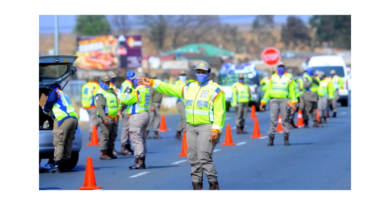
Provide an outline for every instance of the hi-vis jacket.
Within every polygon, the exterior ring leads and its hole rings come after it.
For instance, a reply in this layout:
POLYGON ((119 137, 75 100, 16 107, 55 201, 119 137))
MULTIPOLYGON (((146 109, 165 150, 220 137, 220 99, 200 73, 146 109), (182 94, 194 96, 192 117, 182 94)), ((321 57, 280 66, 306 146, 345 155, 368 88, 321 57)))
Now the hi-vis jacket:
POLYGON ((128 105, 127 108, 127 114, 138 114, 149 111, 148 110, 150 101, 150 94, 149 90, 146 86, 141 85, 137 86, 135 90, 133 90, 130 94, 125 92, 126 93, 120 94, 119 98, 122 104, 128 105))
POLYGON ((162 82, 163 81, 151 79, 150 82, 150 86, 152 86, 159 92, 172 96, 184 99, 185 108, 186 112, 186 117, 187 123, 193 125, 208 124, 212 124, 212 130, 220 134, 222 130, 225 122, 225 94, 222 90, 217 83, 210 81, 204 86, 200 86, 197 81, 192 82, 188 82, 185 86, 177 86, 162 82))
POLYGON ((279 98, 277 99, 283 98, 287 98, 291 99, 291 104, 296 104, 297 100, 295 91, 296 87, 295 82, 292 75, 288 73, 285 72, 281 77, 276 73, 271 76, 271 80, 270 84, 267 89, 262 100, 261 99, 261 104, 266 104, 270 99, 275 98, 279 98))
POLYGON ((332 99, 334 98, 334 88, 332 84, 332 81, 328 78, 324 78, 320 83, 318 89, 318 96, 323 97, 329 98, 332 99))
POLYGON ((96 102, 94 101, 94 97, 93 93, 94 89, 99 87, 98 83, 94 81, 91 81, 83 85, 81 91, 82 91, 81 98, 81 103, 85 110, 86 109, 96 108, 96 102))
POLYGON ((232 89, 233 95, 232 105, 233 107, 237 105, 237 103, 246 103, 250 101, 251 97, 250 90, 249 86, 240 82, 236 82, 235 84, 234 82, 232 89))

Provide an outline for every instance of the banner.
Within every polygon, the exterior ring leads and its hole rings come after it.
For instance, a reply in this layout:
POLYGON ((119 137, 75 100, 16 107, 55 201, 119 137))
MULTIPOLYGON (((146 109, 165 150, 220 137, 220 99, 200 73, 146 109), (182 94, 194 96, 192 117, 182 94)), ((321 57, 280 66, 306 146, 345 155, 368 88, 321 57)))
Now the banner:
POLYGON ((141 36, 124 36, 122 35, 118 37, 119 47, 118 54, 119 52, 120 66, 122 68, 137 68, 142 66, 142 43, 141 36))
POLYGON ((101 69, 99 70, 112 69, 119 67, 119 62, 117 54, 118 47, 118 43, 117 39, 113 36, 88 36, 86 37, 81 37, 77 38, 77 55, 78 57, 75 62, 75 66, 87 69, 101 69))

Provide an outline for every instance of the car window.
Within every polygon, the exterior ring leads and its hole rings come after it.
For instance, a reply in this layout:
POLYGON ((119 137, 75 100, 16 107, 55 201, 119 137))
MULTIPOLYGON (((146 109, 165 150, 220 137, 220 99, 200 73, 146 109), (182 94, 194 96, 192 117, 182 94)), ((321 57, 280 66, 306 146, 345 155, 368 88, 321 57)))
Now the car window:
POLYGON ((68 69, 68 64, 55 64, 57 65, 49 64, 39 64, 39 75, 42 77, 54 78, 58 78, 62 76, 67 73, 68 69))
MULTIPOLYGON (((222 86, 231 86, 235 83, 238 82, 238 78, 239 74, 220 74, 218 77, 218 84, 222 86)), ((254 78, 248 78, 248 74, 244 74, 244 83, 248 85, 259 85, 259 78, 257 74, 254 78)))
POLYGON ((326 76, 330 76, 330 72, 331 70, 335 70, 337 75, 341 77, 344 77, 345 75, 344 70, 342 66, 321 66, 317 67, 313 67, 314 71, 318 71, 316 70, 322 71, 324 72, 326 76))

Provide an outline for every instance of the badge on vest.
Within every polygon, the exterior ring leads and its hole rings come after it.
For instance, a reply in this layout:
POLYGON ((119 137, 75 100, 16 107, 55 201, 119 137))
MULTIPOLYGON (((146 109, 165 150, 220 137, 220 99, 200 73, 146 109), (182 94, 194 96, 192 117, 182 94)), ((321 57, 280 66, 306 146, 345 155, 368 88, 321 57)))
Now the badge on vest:
POLYGON ((98 101, 99 97, 98 94, 95 98, 95 101, 98 101))
POLYGON ((202 98, 207 98, 207 96, 209 92, 208 90, 204 90, 204 92, 203 90, 200 96, 202 98))
POLYGON ((193 102, 193 100, 185 100, 185 106, 192 106, 193 102))
POLYGON ((200 107, 198 108, 204 107, 208 107, 208 102, 206 101, 198 100, 196 104, 196 106, 200 107))

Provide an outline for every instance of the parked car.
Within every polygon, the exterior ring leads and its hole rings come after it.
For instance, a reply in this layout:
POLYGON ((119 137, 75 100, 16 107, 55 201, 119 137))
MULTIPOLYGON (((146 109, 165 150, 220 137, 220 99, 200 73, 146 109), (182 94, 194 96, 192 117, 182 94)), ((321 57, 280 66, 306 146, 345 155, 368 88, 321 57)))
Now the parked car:
MULTIPOLYGON (((43 93, 46 97, 50 90, 50 86, 56 83, 60 84, 62 90, 64 87, 64 85, 76 71, 76 68, 73 67, 73 63, 78 56, 40 56, 39 59, 39 99, 43 93)), ((41 162, 41 159, 49 158, 53 158, 54 149, 53 142, 53 124, 54 120, 43 112, 40 104, 39 106, 39 162, 41 162)), ((76 166, 78 161, 79 155, 82 145, 82 138, 79 126, 76 128, 75 138, 72 143, 72 151, 68 169, 72 169, 76 166)))

